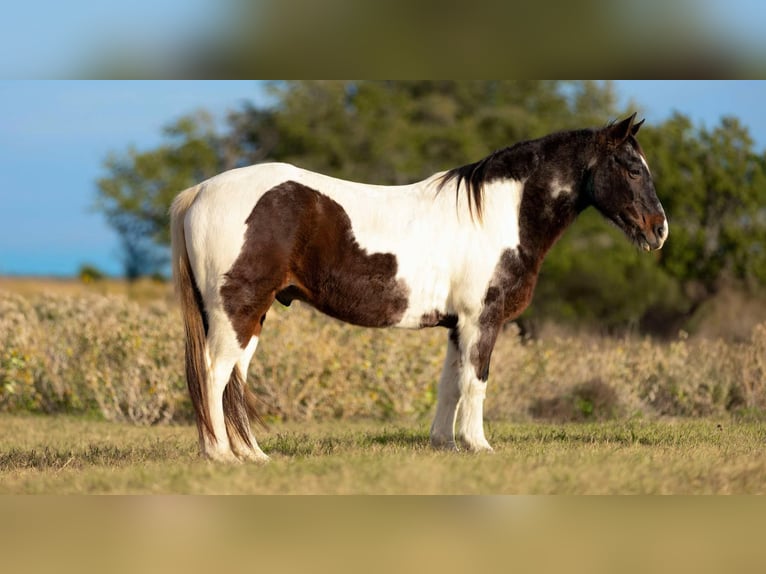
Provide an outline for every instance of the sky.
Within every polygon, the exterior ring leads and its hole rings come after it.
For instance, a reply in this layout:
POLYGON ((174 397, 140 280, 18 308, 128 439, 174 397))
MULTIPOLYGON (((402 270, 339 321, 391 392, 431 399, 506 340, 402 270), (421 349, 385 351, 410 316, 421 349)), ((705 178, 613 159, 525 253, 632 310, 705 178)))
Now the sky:
POLYGON ((68 0, 64 1, 27 0, 19 2, 6 2, 3 7, 3 21, 0 26, 0 78, 42 78, 61 77, 61 72, 97 61, 104 46, 113 51, 139 51, 159 57, 166 51, 192 38, 209 37, 219 33, 228 14, 228 10, 220 10, 220 0, 131 0, 127 2, 110 2, 102 0, 68 0))
MULTIPOLYGON (((228 110, 236 109, 245 101, 264 102, 263 86, 256 81, 1 81, 0 86, 0 275, 72 276, 84 264, 93 265, 110 275, 120 276, 122 269, 117 237, 93 207, 96 194, 96 180, 105 174, 102 164, 109 152, 124 152, 130 146, 148 150, 162 142, 161 128, 179 116, 203 107, 222 120, 228 110)), ((766 150, 766 81, 648 81, 628 80, 615 83, 624 108, 631 102, 639 104, 648 124, 661 122, 676 110, 690 116, 696 124, 712 128, 724 114, 737 116, 747 125, 760 150, 766 150)))

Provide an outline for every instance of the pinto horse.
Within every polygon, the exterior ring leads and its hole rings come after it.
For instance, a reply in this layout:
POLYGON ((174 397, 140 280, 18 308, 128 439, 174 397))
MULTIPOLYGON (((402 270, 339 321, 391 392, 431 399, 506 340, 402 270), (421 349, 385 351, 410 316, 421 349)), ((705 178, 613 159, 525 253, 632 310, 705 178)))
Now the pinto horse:
POLYGON ((340 180, 281 163, 262 164, 228 171, 180 193, 171 207, 173 266, 186 332, 186 379, 195 411, 201 454, 216 461, 267 460, 251 430, 250 417, 255 416, 254 397, 244 382, 269 309, 275 300, 286 306, 298 299, 333 317, 359 326, 411 328, 444 327, 449 330, 446 355, 438 389, 437 407, 430 434, 433 447, 456 450, 459 443, 471 451, 492 450, 483 431, 483 409, 492 351, 501 326, 521 313, 530 302, 544 256, 580 212, 592 205, 625 233, 634 244, 647 251, 661 248, 668 235, 668 224, 637 136, 640 125, 633 116, 607 127, 557 133, 496 151, 482 160, 403 186, 375 186, 340 180))

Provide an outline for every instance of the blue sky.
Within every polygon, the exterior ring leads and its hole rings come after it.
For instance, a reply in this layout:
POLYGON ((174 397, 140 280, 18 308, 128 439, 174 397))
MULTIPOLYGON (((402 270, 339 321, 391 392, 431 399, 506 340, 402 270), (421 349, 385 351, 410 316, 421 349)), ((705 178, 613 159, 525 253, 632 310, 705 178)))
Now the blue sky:
MULTIPOLYGON (((68 82, 5 81, 0 84, 0 274, 73 275, 83 263, 95 265, 110 274, 119 275, 121 271, 117 238, 100 215, 91 210, 96 191, 95 180, 103 174, 102 163, 109 151, 123 152, 130 145, 149 149, 161 142, 161 128, 176 117, 203 107, 222 119, 227 110, 235 109, 245 100, 263 101, 262 87, 253 81, 68 82)), ((641 106, 649 123, 661 122, 676 109, 690 116, 696 123, 711 127, 724 115, 736 115, 747 125, 761 150, 766 149, 766 81, 709 81, 681 82, 628 80, 615 83, 624 105, 632 100, 641 106)))
POLYGON ((219 33, 230 12, 227 8, 221 9, 221 0, 131 0, 127 2, 112 2, 101 0, 68 0, 64 1, 26 0, 19 2, 8 2, 3 4, 3 22, 0 27, 0 76, 4 78, 43 78, 71 76, 74 69, 96 61, 104 50, 144 54, 145 58, 160 58, 168 51, 192 38, 198 43, 219 33))

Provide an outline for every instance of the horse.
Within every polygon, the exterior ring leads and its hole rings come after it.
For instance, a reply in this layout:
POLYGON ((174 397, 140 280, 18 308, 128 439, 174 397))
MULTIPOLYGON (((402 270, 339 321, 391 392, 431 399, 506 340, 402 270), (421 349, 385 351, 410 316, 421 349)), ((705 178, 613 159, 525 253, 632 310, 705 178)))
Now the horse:
POLYGON ((646 157, 635 136, 642 124, 634 115, 601 128, 563 131, 501 149, 479 161, 439 173, 411 185, 381 186, 345 181, 282 163, 267 163, 230 170, 179 193, 171 205, 172 267, 184 321, 186 379, 195 414, 201 454, 209 459, 232 462, 269 460, 253 436, 250 419, 258 415, 254 395, 245 380, 269 310, 275 301, 287 306, 296 299, 327 315, 358 326, 415 329, 441 327, 448 329, 446 356, 438 385, 436 412, 429 432, 432 447, 451 450, 492 451, 483 429, 483 409, 493 348, 502 324, 519 316, 530 302, 544 256, 579 213, 592 205, 643 251, 660 249, 668 236, 668 222, 657 196, 646 157))

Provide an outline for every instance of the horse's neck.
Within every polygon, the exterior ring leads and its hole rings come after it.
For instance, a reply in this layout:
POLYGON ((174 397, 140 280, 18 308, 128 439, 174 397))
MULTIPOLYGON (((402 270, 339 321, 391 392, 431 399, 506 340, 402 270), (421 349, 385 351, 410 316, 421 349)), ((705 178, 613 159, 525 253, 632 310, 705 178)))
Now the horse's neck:
POLYGON ((583 160, 582 165, 569 165, 559 170, 538 170, 526 181, 520 210, 521 246, 526 253, 540 264, 547 253, 576 218, 585 206, 586 164, 583 160))

